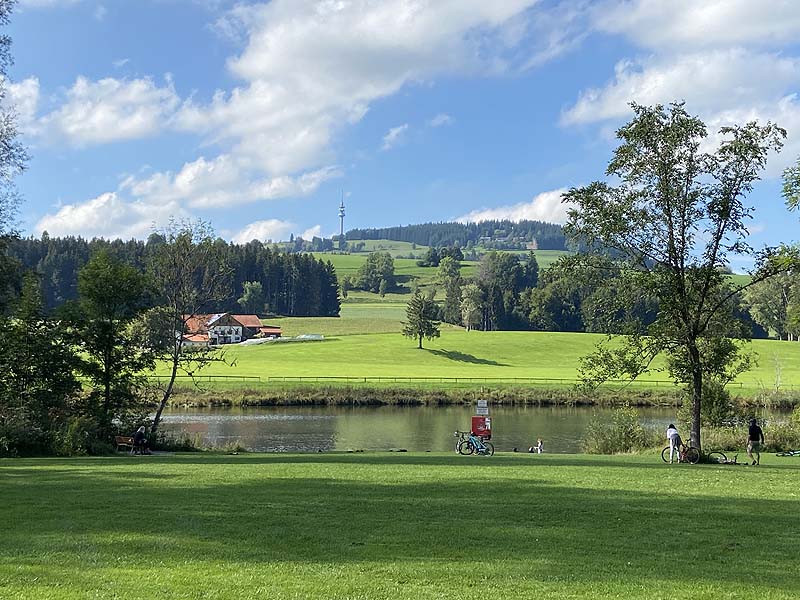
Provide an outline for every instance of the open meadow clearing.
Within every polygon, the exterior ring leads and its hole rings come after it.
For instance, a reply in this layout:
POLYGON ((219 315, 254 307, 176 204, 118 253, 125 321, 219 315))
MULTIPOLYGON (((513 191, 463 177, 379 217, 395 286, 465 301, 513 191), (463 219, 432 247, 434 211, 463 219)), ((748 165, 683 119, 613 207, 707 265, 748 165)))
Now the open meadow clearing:
POLYGON ((490 458, 432 454, 379 454, 239 455, 190 454, 173 456, 0 460, 3 512, 0 522, 0 596, 6 599, 159 598, 239 598, 411 599, 488 597, 502 599, 565 598, 678 598, 793 599, 800 596, 800 578, 796 577, 798 459, 765 456, 762 466, 666 465, 655 455, 608 457, 500 454, 490 458))
MULTIPOLYGON (((441 337, 424 343, 424 349, 418 350, 415 341, 399 335, 402 306, 388 304, 386 313, 366 305, 355 305, 353 323, 344 319, 284 319, 279 321, 289 334, 320 333, 327 336, 324 341, 296 343, 275 343, 252 346, 232 346, 226 349, 227 358, 236 362, 234 367, 216 363, 203 370, 201 375, 224 375, 238 377, 283 378, 397 378, 398 382, 411 378, 441 378, 443 386, 455 379, 484 379, 488 380, 547 379, 551 385, 571 385, 577 377, 581 357, 591 352, 596 344, 606 338, 600 334, 541 332, 470 332, 451 326, 443 327, 441 337), (367 327, 374 333, 354 333, 356 327, 367 327), (380 316, 394 313, 398 321, 380 316)), ((757 366, 739 377, 730 387, 733 394, 740 390, 749 394, 775 388, 776 380, 784 390, 800 389, 800 344, 768 340, 753 340, 749 348, 759 357, 757 366)), ((666 372, 654 372, 641 377, 636 387, 670 386, 666 372)))

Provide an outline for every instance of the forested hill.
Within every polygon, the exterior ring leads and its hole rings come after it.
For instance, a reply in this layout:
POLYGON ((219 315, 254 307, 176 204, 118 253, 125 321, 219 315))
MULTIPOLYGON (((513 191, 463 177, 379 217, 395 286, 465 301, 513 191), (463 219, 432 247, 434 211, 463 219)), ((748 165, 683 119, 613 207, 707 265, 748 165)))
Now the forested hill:
POLYGON ((346 233, 346 240, 365 240, 380 239, 406 242, 424 246, 444 247, 457 245, 464 248, 480 245, 487 248, 506 249, 525 249, 529 243, 535 242, 538 249, 547 250, 567 250, 567 241, 560 225, 531 220, 515 222, 507 220, 493 220, 476 223, 463 223, 453 222, 431 223, 384 228, 352 229, 346 233))
MULTIPOLYGON (((219 254, 232 270, 229 296, 219 305, 203 307, 210 312, 239 311, 243 308, 236 301, 244 295, 244 282, 259 282, 263 291, 263 300, 269 312, 290 316, 338 316, 340 307, 336 274, 331 263, 316 259, 310 254, 288 254, 255 241, 243 245, 228 243, 221 239, 214 242, 219 254)), ((40 239, 30 238, 12 240, 9 245, 9 255, 23 265, 21 272, 32 271, 38 274, 46 308, 52 309, 67 301, 77 299, 78 273, 94 253, 107 248, 115 257, 144 271, 155 246, 164 243, 164 239, 154 233, 146 242, 138 240, 125 241, 96 239, 88 240, 78 237, 53 238, 45 235, 40 239)))

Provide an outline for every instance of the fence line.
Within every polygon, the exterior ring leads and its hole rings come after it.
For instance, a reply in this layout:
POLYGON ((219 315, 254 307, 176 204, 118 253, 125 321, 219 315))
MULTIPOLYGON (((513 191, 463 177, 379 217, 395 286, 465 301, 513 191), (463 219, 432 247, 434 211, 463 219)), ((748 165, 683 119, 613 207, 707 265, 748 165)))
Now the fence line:
MULTIPOLYGON (((278 376, 206 375, 177 375, 176 379, 181 380, 213 382, 218 381, 226 382, 277 383, 409 383, 496 384, 555 384, 561 386, 579 384, 582 380, 567 378, 526 377, 432 377, 366 376, 278 376)), ((670 380, 625 380, 615 379, 609 380, 600 385, 663 387, 676 387, 675 381, 670 380)), ((737 389, 765 387, 759 382, 731 382, 726 387, 737 389)), ((790 384, 782 384, 776 389, 783 390, 791 390, 800 389, 800 385, 790 384)), ((150 379, 160 380, 169 379, 169 375, 152 375, 150 379)))

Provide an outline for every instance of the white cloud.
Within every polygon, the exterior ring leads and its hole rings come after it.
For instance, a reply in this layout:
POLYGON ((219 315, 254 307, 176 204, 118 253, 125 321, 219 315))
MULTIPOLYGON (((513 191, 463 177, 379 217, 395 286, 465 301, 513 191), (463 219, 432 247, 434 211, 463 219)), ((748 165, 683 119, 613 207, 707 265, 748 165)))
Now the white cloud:
POLYGON ((546 222, 564 224, 567 220, 567 211, 569 206, 562 202, 562 197, 567 188, 562 188, 541 193, 534 197, 530 202, 492 208, 476 210, 457 218, 457 222, 479 222, 487 220, 501 220, 505 219, 513 221, 528 220, 537 220, 546 222))
POLYGON ((120 58, 122 59, 114 60, 112 63, 115 68, 121 68, 128 64, 130 62, 130 58, 120 58))
POLYGON ((143 179, 128 176, 119 188, 127 191, 134 197, 166 202, 180 201, 193 208, 227 207, 272 199, 304 196, 314 192, 324 181, 340 176, 341 172, 335 167, 327 167, 295 176, 262 177, 248 168, 243 162, 232 156, 223 154, 214 159, 208 160, 203 157, 185 164, 178 173, 160 172, 143 179))
POLYGON ((396 146, 402 142, 406 133, 409 128, 409 124, 404 124, 392 128, 383 136, 381 150, 388 150, 396 146))
POLYGON ((647 105, 659 103, 665 104, 677 100, 686 100, 690 111, 708 113, 727 107, 749 106, 767 99, 778 100, 783 96, 784 90, 800 83, 800 59, 765 53, 754 53, 741 49, 729 49, 677 56, 653 57, 638 62, 622 61, 616 65, 614 79, 602 88, 590 89, 581 93, 577 102, 562 114, 562 124, 579 124, 623 117, 630 114, 629 103, 633 101, 647 105))
POLYGON ((45 137, 63 139, 76 146, 82 146, 141 138, 160 132, 179 104, 179 99, 169 78, 161 88, 150 78, 135 79, 131 80, 108 78, 93 82, 84 77, 78 77, 75 83, 66 93, 66 103, 58 109, 39 119, 45 137))
POLYGON ((583 91, 575 104, 561 112, 562 125, 571 125, 624 120, 631 116, 630 101, 648 105, 684 100, 690 113, 699 115, 708 126, 709 136, 706 145, 711 150, 720 140, 718 129, 755 120, 762 124, 771 121, 785 128, 789 134, 783 152, 768 161, 767 176, 777 176, 800 152, 800 103, 795 92, 800 85, 800 57, 735 48, 723 50, 711 50, 682 55, 661 54, 637 61, 622 61, 616 65, 614 79, 603 87, 583 91))
POLYGON ((270 240, 275 242, 287 240, 292 232, 296 225, 290 222, 273 219, 269 219, 250 223, 232 237, 233 241, 237 243, 243 244, 253 240, 265 241, 270 240))
POLYGON ((34 77, 30 77, 18 83, 6 83, 6 96, 3 100, 3 105, 13 107, 17 115, 17 123, 20 130, 24 133, 30 135, 36 133, 36 127, 35 118, 38 108, 40 93, 40 87, 38 78, 34 77))
POLYGON ((733 45, 753 45, 761 47, 772 47, 785 43, 795 43, 800 35, 800 13, 796 0, 707 0, 700 2, 693 0, 638 0, 621 2, 617 0, 593 6, 594 28, 610 33, 624 35, 641 47, 683 51, 694 48, 727 47, 733 45))
POLYGON ((106 15, 108 11, 104 5, 98 5, 95 9, 93 13, 94 18, 99 21, 103 21, 106 15))
POLYGON ((395 93, 403 87, 425 81, 445 72, 492 72, 503 69, 502 51, 505 41, 500 33, 510 20, 538 0, 511 0, 501 3, 478 0, 441 0, 434 2, 399 0, 342 0, 311 3, 291 0, 275 0, 267 4, 238 9, 217 23, 225 35, 246 36, 248 42, 242 53, 228 62, 232 74, 245 82, 229 92, 219 91, 209 103, 190 101, 184 105, 176 122, 180 128, 206 135, 213 142, 229 141, 232 154, 246 155, 268 173, 277 174, 313 168, 331 161, 328 147, 335 134, 346 124, 360 121, 372 102, 395 93))
POLYGON ((444 126, 448 126, 454 124, 454 119, 449 115, 445 113, 439 113, 434 117, 427 122, 429 126, 434 128, 444 126))
POLYGON ((21 8, 57 8, 68 7, 82 2, 82 0, 20 0, 19 4, 21 8))
POLYGON ((302 239, 310 241, 315 237, 322 237, 321 229, 321 225, 316 225, 307 229, 299 235, 302 239))
POLYGON ((113 192, 103 194, 86 202, 64 205, 54 214, 43 217, 34 227, 37 234, 46 231, 53 236, 62 236, 79 234, 85 237, 99 237, 128 239, 146 237, 155 225, 165 225, 170 217, 185 217, 189 215, 174 203, 127 201, 119 195, 113 192))

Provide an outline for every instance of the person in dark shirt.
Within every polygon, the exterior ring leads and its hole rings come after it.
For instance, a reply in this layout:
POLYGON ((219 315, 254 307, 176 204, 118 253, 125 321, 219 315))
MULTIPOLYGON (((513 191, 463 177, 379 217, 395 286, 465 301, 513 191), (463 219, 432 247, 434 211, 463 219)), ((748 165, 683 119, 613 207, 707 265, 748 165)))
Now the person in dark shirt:
POLYGON ((752 461, 752 465, 756 465, 760 464, 760 449, 761 445, 764 441, 764 435, 761 427, 757 424, 757 420, 755 418, 750 421, 748 432, 747 453, 752 461))
POLYGON ((147 448, 147 440, 145 436, 145 427, 141 425, 134 434, 133 439, 133 453, 145 454, 150 452, 147 448))

